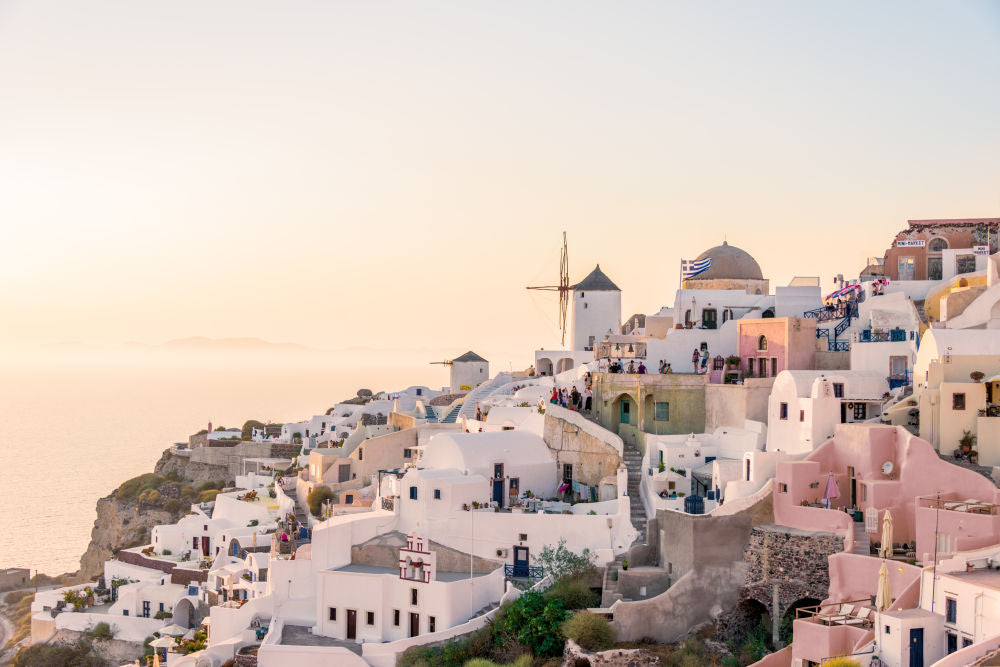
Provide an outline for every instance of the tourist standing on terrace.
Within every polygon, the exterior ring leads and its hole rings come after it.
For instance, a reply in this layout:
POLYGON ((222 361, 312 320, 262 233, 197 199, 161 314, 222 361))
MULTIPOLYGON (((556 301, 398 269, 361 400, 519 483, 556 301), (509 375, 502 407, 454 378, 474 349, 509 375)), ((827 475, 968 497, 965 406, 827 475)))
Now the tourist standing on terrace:
POLYGON ((692 356, 693 369, 696 374, 698 371, 698 367, 700 356, 699 350, 696 347, 693 351, 692 356))

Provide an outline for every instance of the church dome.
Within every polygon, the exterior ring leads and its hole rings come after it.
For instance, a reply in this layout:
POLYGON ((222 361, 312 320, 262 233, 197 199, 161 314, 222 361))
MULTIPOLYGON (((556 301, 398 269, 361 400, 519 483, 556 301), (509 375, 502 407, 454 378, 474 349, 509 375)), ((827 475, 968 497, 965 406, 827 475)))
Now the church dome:
POLYGON ((756 260, 747 252, 724 241, 722 245, 714 247, 700 254, 695 261, 711 257, 711 265, 709 269, 695 276, 694 280, 711 279, 744 279, 763 280, 762 272, 756 260))

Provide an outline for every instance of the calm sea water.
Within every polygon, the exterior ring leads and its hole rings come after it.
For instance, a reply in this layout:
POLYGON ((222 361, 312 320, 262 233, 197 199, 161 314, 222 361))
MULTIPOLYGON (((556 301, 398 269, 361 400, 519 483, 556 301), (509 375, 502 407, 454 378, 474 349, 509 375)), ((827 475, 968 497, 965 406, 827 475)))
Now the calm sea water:
POLYGON ((419 383, 438 388, 448 380, 441 366, 428 366, 424 354, 407 361, 359 361, 371 354, 269 359, 251 355, 223 360, 127 353, 98 355, 62 352, 34 359, 0 358, 0 500, 4 505, 0 514, 0 567, 29 567, 51 575, 76 570, 90 537, 97 499, 111 492, 125 479, 150 471, 165 448, 204 427, 210 419, 217 426, 240 426, 249 418, 279 422, 298 420, 324 411, 338 401, 355 395, 356 389, 392 390, 419 383))

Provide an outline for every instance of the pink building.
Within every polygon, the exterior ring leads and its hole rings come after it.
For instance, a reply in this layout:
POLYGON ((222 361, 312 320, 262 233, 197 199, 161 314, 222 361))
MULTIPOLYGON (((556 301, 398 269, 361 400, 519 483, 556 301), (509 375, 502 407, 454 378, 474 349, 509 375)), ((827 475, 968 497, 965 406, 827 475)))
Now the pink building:
POLYGON ((816 336, 816 319, 783 317, 781 318, 741 319, 737 321, 737 353, 741 360, 740 367, 745 377, 774 377, 783 370, 810 370, 815 368, 816 336))

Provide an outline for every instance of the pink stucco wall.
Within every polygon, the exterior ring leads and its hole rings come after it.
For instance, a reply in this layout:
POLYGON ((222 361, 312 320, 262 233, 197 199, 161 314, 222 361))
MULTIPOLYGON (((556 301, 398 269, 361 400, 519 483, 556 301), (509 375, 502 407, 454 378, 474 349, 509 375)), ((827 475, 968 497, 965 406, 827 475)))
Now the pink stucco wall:
MULTIPOLYGON (((830 556, 829 561, 830 582, 829 597, 823 603, 838 602, 867 599, 876 594, 879 574, 883 559, 849 553, 841 553, 830 556)), ((893 608, 912 608, 919 600, 919 588, 922 568, 891 560, 887 562, 891 597, 894 599, 893 608)))
MULTIPOLYGON (((914 499, 916 515, 916 557, 922 561, 932 560, 935 541, 935 529, 941 534, 950 536, 950 553, 972 550, 997 544, 1000 540, 1000 516, 996 515, 943 510, 938 511, 933 507, 934 503, 924 500, 914 499)), ((963 493, 945 493, 941 495, 942 500, 964 500, 976 497, 963 493)))
MULTIPOLYGON (((833 472, 841 495, 831 503, 834 508, 843 508, 849 500, 848 466, 854 467, 857 484, 857 505, 861 510, 872 506, 880 511, 880 529, 882 512, 888 508, 893 514, 894 542, 911 542, 917 537, 915 498, 923 496, 958 494, 961 498, 1000 503, 1000 490, 982 475, 942 461, 930 443, 914 436, 901 427, 860 424, 840 424, 833 437, 810 454, 803 461, 778 463, 775 479, 774 507, 776 523, 806 530, 841 531, 850 517, 843 512, 799 506, 802 501, 813 501, 822 498, 829 472, 833 472), (890 475, 882 474, 881 467, 885 461, 892 461, 894 469, 890 475), (867 499, 863 498, 862 487, 867 488, 867 499), (782 483, 787 486, 787 492, 780 492, 782 483)), ((976 535, 995 543, 1000 540, 1000 532, 995 532, 988 538, 976 522, 976 535)), ((953 519, 971 525, 970 514, 953 519)), ((872 537, 875 542, 879 537, 877 532, 872 537)))
POLYGON ((818 663, 835 656, 849 655, 855 652, 856 648, 865 645, 875 637, 871 631, 856 626, 844 625, 827 626, 803 619, 798 619, 793 622, 793 631, 794 641, 792 646, 793 660, 808 660, 818 663))
POLYGON ((741 367, 746 373, 745 360, 749 357, 777 357, 777 373, 785 370, 811 370, 815 368, 815 359, 816 343, 815 337, 816 323, 815 319, 791 318, 763 318, 759 319, 741 319, 737 321, 738 353, 741 360, 741 367), (767 338, 767 351, 758 351, 758 341, 761 334, 767 338))

